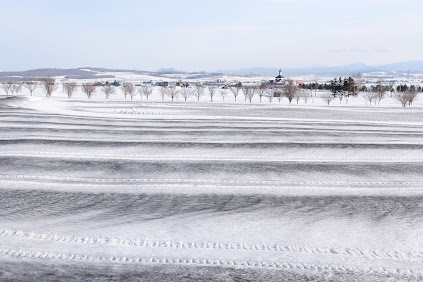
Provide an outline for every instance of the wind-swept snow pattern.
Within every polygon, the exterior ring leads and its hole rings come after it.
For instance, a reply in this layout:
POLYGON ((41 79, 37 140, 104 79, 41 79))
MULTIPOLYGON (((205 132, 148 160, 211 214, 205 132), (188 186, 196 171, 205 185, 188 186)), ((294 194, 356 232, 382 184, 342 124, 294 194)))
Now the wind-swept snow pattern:
POLYGON ((202 103, 148 103, 137 101, 94 101, 9 97, 0 100, 0 275, 3 279, 44 280, 54 277, 65 280, 83 280, 91 277, 116 280, 140 279, 153 281, 180 280, 206 281, 210 280, 272 280, 406 281, 423 279, 423 118, 421 108, 407 110, 397 107, 369 108, 356 106, 335 108, 315 106, 308 107, 235 103, 220 104, 202 103))

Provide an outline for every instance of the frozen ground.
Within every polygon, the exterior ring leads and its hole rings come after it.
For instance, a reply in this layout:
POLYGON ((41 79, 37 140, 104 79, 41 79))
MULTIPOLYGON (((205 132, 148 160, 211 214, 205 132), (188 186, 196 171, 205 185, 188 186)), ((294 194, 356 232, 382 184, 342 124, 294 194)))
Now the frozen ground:
POLYGON ((264 104, 191 102, 185 103, 154 102, 113 100, 106 102, 96 95, 91 102, 78 96, 74 99, 19 96, 11 97, 1 96, 0 103, 0 276, 4 279, 50 280, 123 279, 205 281, 210 279, 230 281, 249 280, 300 280, 379 281, 418 280, 423 278, 423 110, 421 100, 413 107, 404 109, 389 98, 379 106, 366 107, 363 100, 350 100, 348 104, 325 106, 320 102, 289 106, 284 103, 264 104))

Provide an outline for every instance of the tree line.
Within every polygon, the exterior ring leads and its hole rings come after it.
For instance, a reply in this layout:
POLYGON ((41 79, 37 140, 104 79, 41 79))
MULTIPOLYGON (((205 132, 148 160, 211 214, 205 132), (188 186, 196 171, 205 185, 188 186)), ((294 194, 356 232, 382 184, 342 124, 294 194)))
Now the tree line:
POLYGON ((320 84, 317 82, 306 84, 301 84, 300 88, 309 90, 312 92, 314 91, 316 96, 317 90, 324 90, 332 92, 332 97, 324 97, 325 101, 329 104, 334 98, 338 97, 341 102, 345 97, 346 101, 350 96, 357 97, 360 93, 366 101, 366 105, 377 104, 386 97, 387 93, 390 93, 390 97, 399 101, 403 107, 407 106, 411 106, 417 97, 417 94, 423 92, 422 86, 420 86, 401 84, 395 87, 386 85, 383 79, 379 79, 376 83, 367 87, 359 77, 358 82, 352 77, 344 78, 338 77, 340 78, 335 78, 328 83, 320 84))
MULTIPOLYGON (((360 93, 365 99, 367 105, 378 104, 389 93, 400 102, 403 107, 407 106, 411 106, 417 97, 417 93, 422 91, 422 87, 413 85, 399 85, 395 88, 391 86, 386 86, 383 80, 378 80, 376 84, 372 85, 368 88, 359 81, 358 83, 353 77, 343 78, 339 77, 332 80, 328 83, 320 84, 317 82, 307 84, 303 83, 299 84, 292 80, 288 79, 282 87, 275 88, 272 84, 265 82, 257 84, 243 85, 239 82, 229 86, 217 87, 210 83, 196 83, 190 87, 188 83, 184 83, 179 86, 159 86, 159 92, 163 101, 167 96, 173 101, 180 95, 186 102, 189 97, 194 97, 199 101, 201 97, 208 95, 212 103, 217 95, 220 95, 224 102, 231 94, 236 102, 238 97, 242 94, 245 102, 252 103, 253 97, 258 96, 261 104, 264 97, 271 103, 276 99, 281 102, 282 98, 286 98, 290 105, 294 100, 298 104, 301 99, 306 103, 310 99, 314 99, 317 95, 318 90, 323 92, 320 96, 328 106, 337 97, 341 104, 344 98, 347 104, 349 97, 357 97, 360 93)), ((104 94, 107 99, 119 89, 123 93, 125 100, 129 97, 132 101, 139 94, 141 98, 145 97, 148 101, 153 92, 153 86, 150 85, 138 87, 133 83, 124 81, 120 87, 115 86, 109 83, 103 84, 96 82, 85 82, 80 85, 73 81, 63 82, 62 87, 68 98, 72 98, 73 94, 79 89, 90 99, 95 92, 99 90, 104 94)), ((59 85, 53 77, 45 77, 37 80, 25 81, 24 83, 4 82, 1 84, 6 95, 18 93, 22 91, 22 87, 26 87, 32 96, 36 88, 40 88, 48 98, 59 88, 59 85)))

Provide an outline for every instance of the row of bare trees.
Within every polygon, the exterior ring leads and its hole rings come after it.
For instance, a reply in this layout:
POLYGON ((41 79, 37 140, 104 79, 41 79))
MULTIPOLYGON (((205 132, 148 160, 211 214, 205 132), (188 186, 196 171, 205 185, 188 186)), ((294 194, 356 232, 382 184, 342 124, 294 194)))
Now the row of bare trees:
MULTIPOLYGON (((195 84, 194 88, 182 87, 169 87, 161 86, 159 90, 163 101, 165 96, 169 96, 173 102, 180 94, 186 102, 190 96, 195 96, 198 102, 207 92, 212 103, 217 93, 221 96, 224 102, 231 92, 236 102, 240 93, 244 93, 244 100, 252 103, 253 97, 258 95, 261 103, 263 97, 267 96, 270 104, 276 96, 280 102, 282 97, 286 97, 291 105, 294 98, 298 103, 300 98, 307 99, 307 95, 299 94, 297 86, 291 79, 282 90, 277 91, 266 86, 266 84, 243 86, 239 83, 228 88, 217 88, 211 84, 195 84)), ((47 97, 51 97, 53 92, 58 88, 54 78, 48 77, 43 78, 38 81, 28 81, 23 84, 30 92, 32 97, 35 87, 40 87, 47 97)), ((149 86, 142 87, 137 89, 133 83, 127 82, 123 82, 121 88, 126 100, 129 95, 132 101, 138 92, 141 97, 144 96, 148 101, 153 92, 153 88, 149 86)), ((76 82, 63 82, 63 90, 70 99, 77 90, 78 86, 76 82)), ((90 99, 98 87, 96 83, 82 83, 81 90, 90 99)), ((9 82, 3 83, 3 87, 6 93, 12 92, 18 92, 22 85, 9 82)), ((101 90, 105 95, 107 100, 116 92, 116 88, 109 84, 101 86, 101 90)))
POLYGON ((413 91, 407 91, 405 92, 400 92, 396 93, 394 97, 400 102, 403 107, 410 106, 411 106, 416 99, 417 97, 417 93, 419 92, 413 91))
MULTIPOLYGON (((171 98, 172 102, 180 95, 186 100, 193 95, 199 102, 200 98, 208 94, 212 103, 217 93, 220 95, 223 101, 232 93, 236 102, 238 97, 243 92, 245 102, 252 103, 253 97, 258 96, 261 104, 263 97, 267 97, 271 104, 275 97, 280 103, 283 98, 287 98, 290 105, 294 100, 298 104, 302 98, 306 104, 309 98, 314 98, 298 88, 298 85, 292 80, 287 80, 287 82, 282 88, 276 89, 271 88, 265 83, 254 85, 243 86, 239 83, 226 88, 217 88, 211 84, 203 84, 199 83, 195 84, 193 88, 186 87, 166 86, 160 86, 159 91, 163 101, 166 95, 171 98)), ((6 95, 18 93, 22 91, 22 86, 28 89, 32 96, 37 87, 41 88, 47 97, 51 97, 53 92, 59 87, 54 78, 50 77, 41 78, 36 81, 27 81, 23 83, 3 82, 1 85, 6 95)), ((153 93, 153 86, 136 87, 132 82, 123 82, 121 89, 126 100, 129 95, 132 101, 137 94, 148 100, 153 93)), ((90 99, 99 87, 108 100, 116 91, 116 87, 110 84, 100 85, 97 83, 83 83, 80 87, 81 91, 90 99)), ((361 95, 366 100, 366 104, 379 103, 386 95, 387 89, 380 80, 369 92, 365 92, 361 95)), ((408 105, 411 106, 417 97, 418 92, 413 88, 409 88, 407 91, 399 92, 394 96, 401 104, 404 107, 408 105)), ((75 81, 63 82, 63 90, 70 99, 79 87, 75 81)), ((338 97, 341 102, 344 95, 337 96, 332 93, 322 93, 322 100, 328 105, 338 97)))
POLYGON ((173 101, 179 94, 186 102, 189 97, 194 96, 199 101, 201 97, 205 96, 207 93, 210 98, 210 102, 213 102, 216 95, 221 95, 223 102, 232 93, 236 102, 238 97, 242 92, 244 95, 244 100, 252 103, 253 97, 258 96, 261 104, 263 97, 268 97, 271 103, 274 97, 280 98, 287 97, 290 103, 295 97, 298 103, 299 98, 304 96, 298 96, 298 89, 296 85, 292 80, 282 89, 277 90, 275 89, 269 88, 267 84, 241 86, 239 83, 233 86, 221 88, 217 88, 211 84, 201 84, 199 83, 195 84, 193 88, 183 87, 178 88, 174 87, 160 86, 159 91, 163 101, 165 96, 169 96, 173 101))
POLYGON ((55 82, 55 79, 50 77, 46 77, 48 78, 41 78, 37 81, 27 81, 23 83, 8 82, 4 82, 1 84, 3 89, 7 96, 10 92, 10 94, 13 95, 22 91, 22 87, 25 87, 29 91, 31 96, 33 95, 36 88, 39 87, 44 91, 47 97, 51 97, 53 91, 57 89, 58 87, 55 82))
MULTIPOLYGON (((371 105, 373 101, 374 103, 380 104, 380 101, 386 97, 386 94, 389 89, 388 87, 383 85, 382 80, 379 80, 377 84, 371 87, 371 91, 366 92, 362 95, 366 101, 366 105, 371 105)), ((406 107, 408 104, 410 107, 417 97, 418 91, 414 86, 409 88, 403 90, 405 91, 399 91, 392 96, 392 91, 390 95, 400 102, 403 107, 406 107)))
MULTIPOLYGON (((32 97, 36 88, 40 88, 45 94, 48 98, 52 96, 53 92, 57 90, 59 87, 54 78, 50 77, 44 77, 46 78, 41 78, 36 81, 27 81, 23 83, 5 82, 1 83, 2 88, 6 94, 6 95, 18 93, 22 91, 22 86, 28 89, 32 97)), ((82 92, 86 94, 90 100, 92 96, 96 91, 98 86, 97 83, 83 83, 80 87, 82 92)), ((132 101, 136 93, 134 84, 125 81, 122 85, 122 90, 126 99, 129 95, 132 101)), ((71 98, 78 88, 77 82, 70 81, 63 83, 63 90, 67 95, 68 98, 71 98)), ((115 87, 110 84, 107 84, 100 87, 102 91, 106 96, 106 99, 109 99, 112 94, 115 93, 115 87)), ((153 92, 153 87, 144 87, 139 90, 139 94, 146 97, 147 101, 153 92)))
POLYGON ((22 91, 22 84, 18 83, 10 82, 3 82, 2 84, 2 88, 6 94, 7 95, 9 95, 9 92, 12 96, 13 95, 22 91))

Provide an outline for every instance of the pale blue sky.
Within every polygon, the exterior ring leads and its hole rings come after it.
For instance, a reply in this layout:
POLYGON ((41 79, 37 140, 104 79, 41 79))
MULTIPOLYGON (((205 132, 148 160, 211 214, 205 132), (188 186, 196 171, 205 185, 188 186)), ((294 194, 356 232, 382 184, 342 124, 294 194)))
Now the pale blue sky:
POLYGON ((118 1, 92 0, 0 0, 0 23, 2 34, 0 46, 0 70, 22 70, 47 67, 70 68, 83 66, 153 70, 172 67, 185 70, 205 70, 210 71, 258 66, 267 67, 298 67, 318 65, 341 65, 358 62, 369 64, 380 64, 423 59, 423 0, 357 0, 353 1, 303 0, 233 0, 219 1, 123 0, 118 1))

